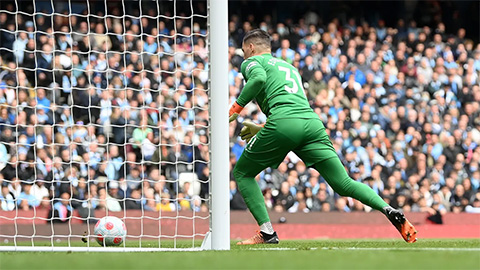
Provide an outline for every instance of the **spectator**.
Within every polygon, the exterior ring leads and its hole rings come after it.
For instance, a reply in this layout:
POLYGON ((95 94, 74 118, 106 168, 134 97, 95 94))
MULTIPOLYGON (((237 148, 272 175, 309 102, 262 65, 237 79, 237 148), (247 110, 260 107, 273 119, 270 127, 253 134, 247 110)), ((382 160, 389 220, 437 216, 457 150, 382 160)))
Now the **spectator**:
POLYGON ((289 210, 295 203, 295 199, 293 195, 291 194, 290 190, 290 186, 288 182, 283 182, 282 181, 279 195, 275 198, 277 204, 281 205, 285 211, 289 211, 289 210))
POLYGON ((23 190, 16 199, 17 199, 17 203, 18 207, 22 210, 29 210, 30 208, 34 208, 38 206, 39 206, 40 202, 34 195, 32 190, 33 182, 24 182, 22 185, 22 190, 23 190))
POLYGON ((323 79, 323 75, 321 71, 317 70, 313 73, 313 77, 308 81, 308 95, 309 99, 313 100, 314 99, 319 95, 322 90, 327 90, 327 85, 323 79))
POLYGON ((52 219, 52 222, 63 223, 64 223, 68 222, 71 217, 73 210, 70 200, 70 194, 66 192, 65 192, 60 195, 60 200, 55 203, 54 202, 53 208, 51 211, 51 215, 50 219, 52 219))
POLYGON ((24 54, 25 49, 29 39, 28 40, 27 33, 25 32, 21 32, 18 34, 18 38, 13 42, 13 49, 15 56, 17 59, 19 64, 23 64, 24 54))
POLYGON ((162 193, 161 196, 161 201, 159 205, 158 207, 157 205, 158 210, 167 212, 176 211, 176 207, 174 203, 170 200, 171 197, 169 193, 162 193))
MULTIPOLYGON (((276 52, 276 57, 280 58, 290 63, 292 63, 294 59, 295 55, 295 51, 290 48, 290 41, 287 39, 283 39, 281 42, 281 46, 276 52)), ((279 28, 282 29, 284 28, 279 28)))
POLYGON ((0 200, 1 207, 2 211, 11 211, 15 209, 15 200, 13 196, 10 192, 7 185, 2 185, 1 189, 0 200))

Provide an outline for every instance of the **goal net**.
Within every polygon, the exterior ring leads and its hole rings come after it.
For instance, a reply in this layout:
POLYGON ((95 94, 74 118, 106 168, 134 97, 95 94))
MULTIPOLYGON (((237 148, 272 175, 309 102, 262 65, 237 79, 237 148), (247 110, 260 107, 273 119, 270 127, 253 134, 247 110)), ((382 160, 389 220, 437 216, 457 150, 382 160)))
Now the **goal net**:
POLYGON ((209 74, 211 68, 209 18, 210 3, 206 1, 129 1, 63 1, 3 1, 0 5, 0 158, 0 250, 79 250, 122 251, 212 248, 209 241, 203 241, 212 231, 212 218, 215 214, 212 202, 212 151, 211 142, 214 137, 211 128, 212 84, 209 74), (127 238, 119 248, 100 247, 95 240, 94 225, 103 216, 118 216, 127 226, 127 238))

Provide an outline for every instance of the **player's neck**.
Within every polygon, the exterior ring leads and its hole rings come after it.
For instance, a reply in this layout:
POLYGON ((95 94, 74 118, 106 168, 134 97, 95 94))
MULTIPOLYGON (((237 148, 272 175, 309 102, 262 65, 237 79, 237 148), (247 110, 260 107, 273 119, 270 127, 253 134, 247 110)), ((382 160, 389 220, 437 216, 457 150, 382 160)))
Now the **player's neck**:
POLYGON ((253 57, 251 56, 256 56, 266 54, 271 54, 271 51, 263 51, 259 52, 257 54, 257 52, 250 56, 253 57))

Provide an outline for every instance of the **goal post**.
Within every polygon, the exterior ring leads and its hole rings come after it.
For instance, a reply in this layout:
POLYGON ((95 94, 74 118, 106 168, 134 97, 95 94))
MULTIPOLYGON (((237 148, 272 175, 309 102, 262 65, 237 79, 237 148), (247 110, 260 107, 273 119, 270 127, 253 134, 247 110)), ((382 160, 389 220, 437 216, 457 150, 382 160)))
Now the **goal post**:
POLYGON ((126 252, 230 250, 228 83, 228 0, 119 1, 65 1, 16 0, 0 4, 0 128, 0 251, 71 251, 126 252), (103 216, 117 216, 126 224, 127 238, 119 247, 102 247, 95 242, 94 225, 103 216))
POLYGON ((212 169, 212 216, 211 220, 212 234, 212 249, 221 250, 226 250, 230 249, 230 225, 229 181, 224 181, 229 178, 229 169, 228 158, 229 154, 228 143, 229 138, 228 113, 228 94, 228 61, 228 1, 222 0, 210 0, 209 4, 210 18, 209 16, 210 34, 210 51, 216 53, 211 53, 211 68, 210 72, 211 84, 211 109, 212 119, 211 123, 212 153, 212 161, 211 165, 212 169))

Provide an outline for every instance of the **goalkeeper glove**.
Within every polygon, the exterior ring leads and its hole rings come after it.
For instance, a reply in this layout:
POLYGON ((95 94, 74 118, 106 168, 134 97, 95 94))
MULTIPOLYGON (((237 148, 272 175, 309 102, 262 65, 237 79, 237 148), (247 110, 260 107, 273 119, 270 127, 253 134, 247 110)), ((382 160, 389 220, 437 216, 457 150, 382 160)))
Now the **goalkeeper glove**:
POLYGON ((260 131, 263 126, 255 124, 249 120, 244 120, 243 123, 244 127, 242 128, 240 133, 241 139, 248 141, 246 142, 248 143, 251 139, 254 136, 260 131))
POLYGON ((236 120, 239 114, 243 109, 245 107, 240 106, 236 101, 231 107, 229 111, 229 122, 236 120))

